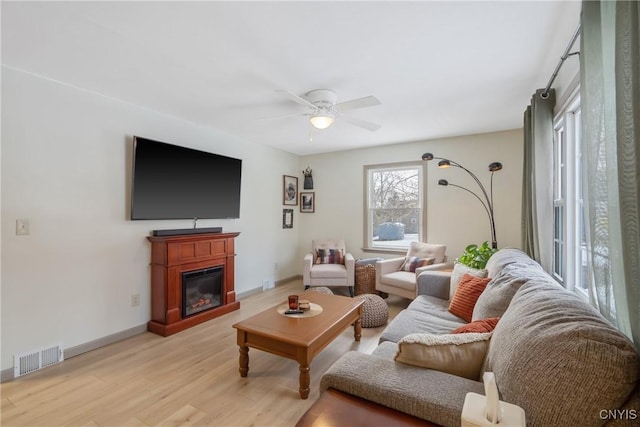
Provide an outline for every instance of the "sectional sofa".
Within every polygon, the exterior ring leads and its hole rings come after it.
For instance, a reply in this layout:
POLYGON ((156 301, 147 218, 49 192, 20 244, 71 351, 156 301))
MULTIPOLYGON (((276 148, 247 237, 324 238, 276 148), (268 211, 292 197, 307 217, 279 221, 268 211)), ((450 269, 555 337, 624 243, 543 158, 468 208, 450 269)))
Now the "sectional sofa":
MULTIPOLYGON (((491 279, 473 307, 473 321, 489 317, 500 317, 490 336, 477 378, 467 378, 442 370, 431 369, 395 360, 407 335, 421 337, 448 336, 454 327, 467 323, 449 312, 448 291, 420 289, 420 295, 386 327, 378 347, 371 355, 353 351, 342 356, 322 377, 320 402, 325 394, 339 394, 383 409, 388 420, 389 413, 398 415, 397 425, 409 425, 406 420, 424 420, 442 426, 460 426, 465 395, 469 392, 484 394, 482 372, 494 372, 501 400, 520 406, 525 410, 527 426, 558 426, 637 425, 640 420, 640 355, 630 340, 607 321, 590 305, 579 296, 566 290, 556 282, 534 261, 518 249, 502 249, 489 260, 486 271, 491 279)), ((367 422, 375 424, 376 411, 366 410, 373 418, 367 422)))

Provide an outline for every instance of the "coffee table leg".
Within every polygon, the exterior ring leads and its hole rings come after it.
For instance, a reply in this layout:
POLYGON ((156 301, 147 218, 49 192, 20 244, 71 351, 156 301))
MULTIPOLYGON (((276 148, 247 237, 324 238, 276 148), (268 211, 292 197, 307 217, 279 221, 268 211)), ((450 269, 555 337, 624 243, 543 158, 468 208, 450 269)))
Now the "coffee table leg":
POLYGON ((246 377, 248 373, 249 367, 249 347, 247 346, 240 346, 239 349, 239 370, 241 377, 246 377))
POLYGON ((310 390, 309 385, 310 387, 310 366, 306 365, 300 364, 299 369, 300 373, 299 378, 299 383, 300 385, 299 392, 302 399, 307 399, 309 395, 310 390))
POLYGON ((355 341, 359 342, 361 338, 361 320, 359 317, 354 323, 354 335, 355 341))

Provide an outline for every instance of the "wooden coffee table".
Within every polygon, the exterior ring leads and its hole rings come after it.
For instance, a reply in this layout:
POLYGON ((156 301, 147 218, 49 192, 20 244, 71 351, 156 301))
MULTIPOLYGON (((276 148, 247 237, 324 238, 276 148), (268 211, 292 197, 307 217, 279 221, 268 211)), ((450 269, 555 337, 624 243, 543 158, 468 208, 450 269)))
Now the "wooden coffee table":
POLYGON ((316 316, 299 318, 286 316, 279 313, 277 308, 287 302, 285 300, 280 304, 233 325, 237 330, 237 341, 239 348, 239 370, 241 377, 246 377, 249 369, 249 347, 257 349, 295 360, 299 363, 299 392, 302 399, 307 399, 309 395, 310 375, 310 365, 313 358, 347 328, 353 324, 355 341, 360 341, 361 335, 361 313, 363 300, 340 296, 324 294, 316 292, 307 292, 301 297, 322 307, 322 312, 316 316))

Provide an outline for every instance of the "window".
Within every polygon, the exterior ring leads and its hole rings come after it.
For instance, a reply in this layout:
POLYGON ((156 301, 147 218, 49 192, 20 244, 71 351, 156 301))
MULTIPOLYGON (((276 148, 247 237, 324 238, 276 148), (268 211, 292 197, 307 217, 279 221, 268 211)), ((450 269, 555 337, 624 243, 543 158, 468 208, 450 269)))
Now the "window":
POLYGON ((566 242, 567 238, 566 233, 566 217, 565 213, 566 195, 566 137, 565 120, 561 118, 556 125, 554 143, 554 244, 554 258, 553 273, 557 280, 563 283, 565 276, 566 242))
POLYGON ((577 88, 575 93, 554 121, 555 130, 554 145, 554 217, 553 230, 554 236, 553 273, 555 278, 566 287, 587 295, 589 290, 589 253, 586 241, 586 230, 582 184, 583 178, 581 120, 580 100, 577 88))
POLYGON ((365 248, 372 249, 394 251, 406 250, 412 241, 421 241, 423 236, 424 162, 410 162, 407 163, 365 166, 364 170, 365 178, 365 248))

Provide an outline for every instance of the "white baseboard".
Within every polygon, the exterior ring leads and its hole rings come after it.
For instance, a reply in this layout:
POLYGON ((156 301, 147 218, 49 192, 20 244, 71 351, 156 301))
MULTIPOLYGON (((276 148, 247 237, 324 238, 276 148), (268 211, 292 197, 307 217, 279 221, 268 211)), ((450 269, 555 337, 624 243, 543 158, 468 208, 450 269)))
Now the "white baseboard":
MULTIPOLYGON (((125 339, 143 333, 147 331, 147 323, 101 338, 96 340, 65 349, 64 350, 65 359, 67 359, 125 339)), ((14 379, 14 368, 0 371, 0 384, 14 379)), ((279 286, 295 280, 302 280, 302 275, 298 275, 278 280, 274 282, 274 286, 279 286)), ((254 294, 263 292, 262 287, 258 287, 238 294, 238 299, 242 299, 254 294)))
MULTIPOLYGON (((147 323, 107 336, 96 340, 65 349, 64 350, 65 359, 67 359, 125 339, 143 333, 147 331, 147 323)), ((10 368, 0 372, 0 382, 3 383, 14 379, 14 369, 10 368)))

